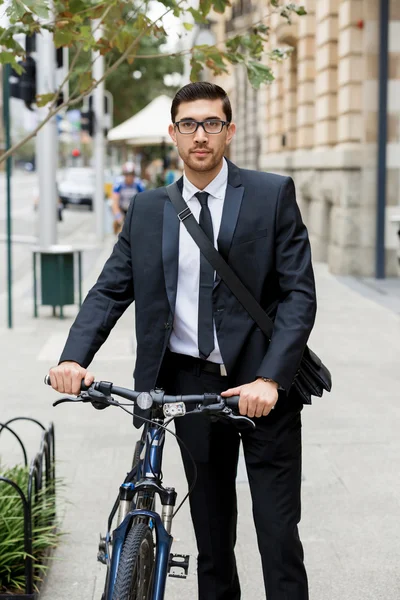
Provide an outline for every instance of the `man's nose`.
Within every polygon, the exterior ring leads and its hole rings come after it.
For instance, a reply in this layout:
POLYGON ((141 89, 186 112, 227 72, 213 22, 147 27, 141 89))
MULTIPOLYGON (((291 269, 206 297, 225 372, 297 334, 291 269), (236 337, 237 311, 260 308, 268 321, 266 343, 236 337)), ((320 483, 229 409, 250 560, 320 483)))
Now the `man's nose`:
POLYGON ((203 142, 208 140, 208 135, 205 131, 203 127, 200 125, 199 125, 194 135, 194 141, 199 142, 203 142))

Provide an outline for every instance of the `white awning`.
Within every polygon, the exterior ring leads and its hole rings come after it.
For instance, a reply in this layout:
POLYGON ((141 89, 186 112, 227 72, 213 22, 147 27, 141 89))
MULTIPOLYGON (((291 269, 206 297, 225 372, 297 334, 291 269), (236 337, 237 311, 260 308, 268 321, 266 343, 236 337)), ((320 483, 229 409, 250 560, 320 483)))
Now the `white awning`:
POLYGON ((168 132, 168 127, 171 122, 171 98, 165 95, 161 95, 148 104, 145 108, 129 119, 112 129, 108 133, 108 140, 112 142, 123 141, 129 144, 138 146, 145 145, 160 144, 164 141, 168 141, 169 137, 168 132))

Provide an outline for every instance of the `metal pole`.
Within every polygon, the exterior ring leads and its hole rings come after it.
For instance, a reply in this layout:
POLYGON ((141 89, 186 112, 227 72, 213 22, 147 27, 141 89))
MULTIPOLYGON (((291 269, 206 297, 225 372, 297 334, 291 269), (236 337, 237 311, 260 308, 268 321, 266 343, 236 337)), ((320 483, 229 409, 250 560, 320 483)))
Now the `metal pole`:
MULTIPOLYGON (((95 119, 95 130, 93 142, 94 148, 95 189, 94 206, 95 212, 96 234, 97 239, 100 243, 104 237, 104 215, 105 209, 104 186, 104 155, 105 151, 104 128, 104 81, 96 87, 93 93, 93 107, 95 119)), ((93 77, 97 82, 104 74, 104 57, 97 52, 93 54, 93 61, 92 73, 93 77)), ((96 39, 100 38, 102 34, 102 28, 99 24, 99 20, 93 20, 93 29, 96 39)))
POLYGON ((385 279, 385 230, 386 196, 387 130, 387 107, 388 85, 388 37, 389 15, 389 0, 381 0, 380 5, 380 39, 379 46, 380 50, 379 61, 379 96, 378 119, 378 148, 377 181, 377 212, 376 235, 376 279, 385 279))
MULTIPOLYGON (((57 239, 57 185, 56 180, 57 162, 57 129, 56 118, 54 117, 37 133, 37 155, 39 186, 39 246, 45 248, 56 243, 57 239)), ((37 37, 37 94, 55 93, 56 88, 56 54, 52 34, 43 29, 37 37)), ((48 107, 37 108, 39 121, 43 120, 48 112, 48 107)))
MULTIPOLYGON (((63 58, 63 79, 68 74, 69 70, 69 49, 68 47, 64 47, 62 48, 63 58)), ((69 98, 69 81, 68 78, 64 85, 63 90, 64 95, 63 99, 65 103, 69 98)))
MULTIPOLYGON (((7 298, 8 328, 12 328, 13 324, 12 313, 12 248, 11 237, 12 233, 11 210, 11 156, 6 159, 6 192, 7 214, 7 285, 8 293, 7 298)), ((3 67, 3 117, 5 136, 5 151, 9 150, 11 146, 10 125, 10 111, 9 107, 10 89, 9 79, 11 72, 10 65, 6 63, 3 67)))

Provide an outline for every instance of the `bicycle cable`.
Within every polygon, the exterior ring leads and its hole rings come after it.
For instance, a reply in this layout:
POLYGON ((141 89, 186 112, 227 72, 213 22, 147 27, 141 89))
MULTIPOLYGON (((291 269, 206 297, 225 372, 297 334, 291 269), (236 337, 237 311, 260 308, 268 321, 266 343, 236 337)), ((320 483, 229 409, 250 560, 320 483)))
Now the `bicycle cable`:
MULTIPOLYGON (((143 421, 152 424, 161 429, 163 429, 175 437, 178 442, 182 444, 188 455, 193 465, 194 475, 193 481, 189 488, 188 492, 186 494, 176 510, 171 514, 173 519, 186 501, 192 492, 196 483, 197 479, 197 467, 193 457, 187 446, 183 441, 177 434, 173 432, 165 425, 155 423, 151 420, 139 415, 134 414, 125 408, 126 405, 121 404, 117 401, 114 400, 111 404, 119 407, 130 415, 140 418, 143 421)), ((172 418, 166 423, 169 424, 175 418, 172 418)), ((153 443, 153 439, 151 443, 153 443)), ((154 471, 153 474, 155 476, 154 471)))

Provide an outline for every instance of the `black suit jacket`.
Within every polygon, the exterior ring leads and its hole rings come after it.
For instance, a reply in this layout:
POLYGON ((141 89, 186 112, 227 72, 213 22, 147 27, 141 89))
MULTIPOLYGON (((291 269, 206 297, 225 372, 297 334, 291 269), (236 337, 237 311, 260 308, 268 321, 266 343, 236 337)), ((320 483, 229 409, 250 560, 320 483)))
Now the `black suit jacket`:
MULTIPOLYGON (((290 389, 315 319, 316 305, 315 289, 308 236, 296 202, 294 185, 291 178, 268 173, 240 169, 228 161, 229 172, 227 189, 218 241, 218 249, 239 277, 264 308, 275 307, 268 312, 275 322, 273 337, 269 345, 265 337, 223 282, 217 277, 213 293, 214 316, 220 350, 232 384, 248 383, 260 375, 274 379, 286 390, 290 389)), ((95 285, 88 294, 71 329, 60 361, 71 360, 87 367, 125 309, 135 300, 136 318, 137 356, 135 371, 135 389, 142 391, 154 388, 173 325, 178 273, 179 221, 164 187, 139 193, 132 202, 119 238, 95 285)))

